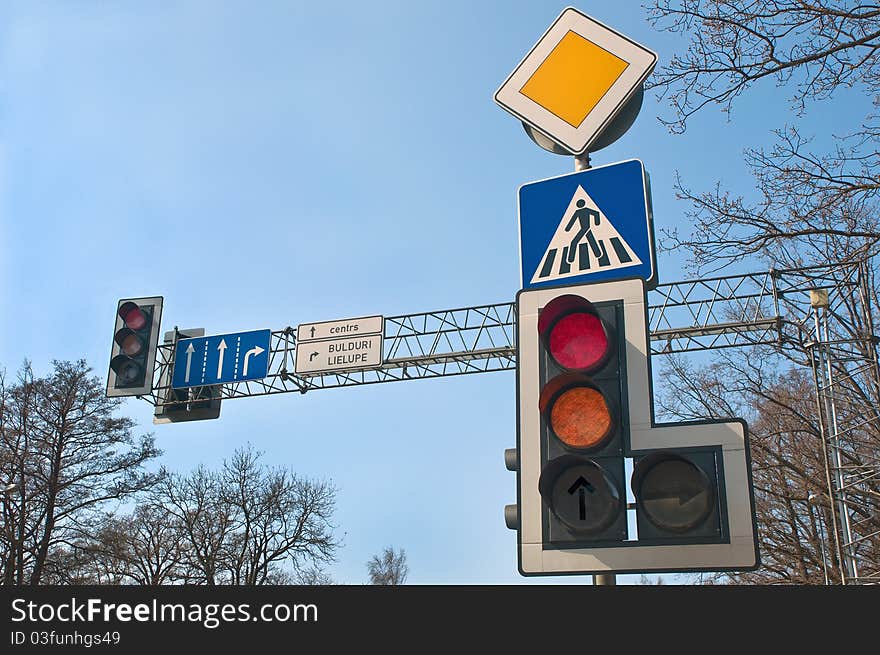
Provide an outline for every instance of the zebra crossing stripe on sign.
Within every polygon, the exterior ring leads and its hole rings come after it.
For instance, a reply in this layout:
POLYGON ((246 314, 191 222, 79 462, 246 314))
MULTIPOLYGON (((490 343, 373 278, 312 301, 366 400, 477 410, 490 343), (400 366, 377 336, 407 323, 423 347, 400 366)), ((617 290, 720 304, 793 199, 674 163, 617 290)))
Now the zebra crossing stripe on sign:
POLYGON ((578 185, 543 256, 534 273, 531 283, 552 281, 599 271, 608 271, 643 264, 639 258, 617 230, 609 219, 582 186, 578 185))

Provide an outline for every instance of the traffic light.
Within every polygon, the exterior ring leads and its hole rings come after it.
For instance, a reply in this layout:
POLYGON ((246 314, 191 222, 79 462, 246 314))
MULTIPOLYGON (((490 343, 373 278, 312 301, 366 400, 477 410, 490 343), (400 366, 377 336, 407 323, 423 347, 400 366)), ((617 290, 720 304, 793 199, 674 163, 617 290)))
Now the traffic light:
MULTIPOLYGON (((221 406, 222 385, 210 385, 177 389, 172 388, 172 366, 164 366, 160 382, 154 414, 153 424, 159 424, 214 419, 219 418, 221 406)), ((205 328, 191 328, 184 330, 169 331, 164 334, 164 344, 172 352, 177 340, 204 336, 205 328)))
POLYGON ((159 297, 123 299, 118 303, 111 354, 106 395, 110 397, 123 396, 138 396, 148 394, 152 391, 153 366, 155 362, 158 334, 161 318, 163 298, 159 297))
POLYGON ((660 571, 751 570, 759 564, 745 423, 739 420, 666 424, 655 424, 653 415, 644 281, 631 280, 523 290, 517 296, 517 450, 505 454, 509 469, 517 470, 518 504, 504 509, 508 527, 517 528, 520 572, 524 575, 660 571))
POLYGON ((541 310, 537 322, 538 350, 537 395, 540 418, 539 438, 543 465, 538 483, 538 491, 547 510, 544 540, 548 545, 567 547, 578 544, 619 543, 626 539, 626 498, 623 453, 626 381, 621 343, 622 331, 618 330, 620 307, 613 303, 594 304, 581 295, 569 293, 556 294, 541 310))

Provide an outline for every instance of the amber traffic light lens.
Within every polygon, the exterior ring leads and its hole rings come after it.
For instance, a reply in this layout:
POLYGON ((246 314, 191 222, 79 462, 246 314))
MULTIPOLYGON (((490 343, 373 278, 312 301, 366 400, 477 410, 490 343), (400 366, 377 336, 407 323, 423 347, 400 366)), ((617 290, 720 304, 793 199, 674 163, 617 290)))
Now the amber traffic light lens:
POLYGON ((616 423, 611 407, 606 397, 596 384, 586 376, 578 373, 563 373, 550 380, 544 387, 539 398, 539 410, 551 433, 568 447, 579 449, 594 449, 604 445, 614 432, 616 423))
POLYGON ((143 339, 130 328, 124 327, 116 333, 114 339, 119 346, 122 353, 131 357, 136 356, 142 352, 145 345, 143 339))
POLYGON ((611 414, 606 401, 601 392, 591 387, 579 386, 568 389, 557 397, 550 411, 550 426, 555 435, 567 445, 574 448, 593 448, 603 443, 610 433, 612 426, 611 414))
POLYGON ((130 334, 125 336, 122 342, 121 347, 123 353, 129 356, 134 356, 140 353, 143 348, 143 341, 134 334, 130 334))

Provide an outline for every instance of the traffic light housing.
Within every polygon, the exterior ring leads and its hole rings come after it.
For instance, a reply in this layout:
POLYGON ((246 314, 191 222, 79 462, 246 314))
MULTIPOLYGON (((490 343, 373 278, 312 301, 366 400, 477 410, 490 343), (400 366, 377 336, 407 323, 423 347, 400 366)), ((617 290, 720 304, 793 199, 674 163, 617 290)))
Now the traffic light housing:
MULTIPOLYGON (((161 424, 214 419, 219 418, 221 406, 222 385, 209 385, 177 389, 171 388, 173 365, 164 367, 157 398, 153 420, 154 424, 161 424)), ((164 334, 164 344, 173 353, 177 340, 204 336, 205 328, 191 328, 184 330, 169 331, 164 334)))
POLYGON ((106 396, 110 397, 147 395, 152 392, 152 382, 163 301, 162 297, 122 299, 118 303, 110 361, 106 396))
POLYGON ((644 281, 630 280, 522 290, 517 298, 517 451, 505 457, 517 473, 517 505, 505 509, 508 526, 517 528, 520 572, 524 575, 591 573, 751 570, 759 565, 746 426, 741 420, 655 424, 653 414, 644 281))
POLYGON ((541 308, 537 322, 538 344, 538 407, 540 414, 539 440, 543 465, 538 483, 538 490, 546 510, 542 539, 549 546, 566 548, 577 544, 618 543, 626 539, 626 499, 623 455, 625 378, 621 368, 625 362, 620 355, 619 306, 607 303, 597 306, 581 295, 561 292, 541 308))

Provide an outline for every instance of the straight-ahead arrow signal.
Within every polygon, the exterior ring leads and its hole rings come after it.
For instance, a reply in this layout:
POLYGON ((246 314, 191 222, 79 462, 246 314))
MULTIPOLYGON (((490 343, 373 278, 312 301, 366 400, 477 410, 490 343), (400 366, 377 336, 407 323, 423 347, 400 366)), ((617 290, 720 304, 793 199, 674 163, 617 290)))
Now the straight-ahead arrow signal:
POLYGON ((185 382, 189 383, 190 376, 191 364, 192 356, 195 350, 191 342, 186 349, 187 357, 187 361, 185 371, 185 382))
POLYGON ((585 492, 595 493, 595 487, 588 482, 583 476, 579 476, 575 482, 568 490, 568 494, 573 495, 577 490, 579 499, 579 517, 581 521, 586 520, 587 501, 585 492))
POLYGON ((315 335, 315 328, 313 325, 310 330, 310 336, 313 338, 315 335))
POLYGON ((247 376, 248 372, 249 360, 251 356, 257 356, 266 351, 261 346, 256 346, 245 353, 243 365, 242 375, 247 376))
POLYGON ((218 346, 219 356, 217 372, 216 379, 222 379, 222 371, 225 352, 227 345, 225 339, 221 339, 221 340, 218 346))

